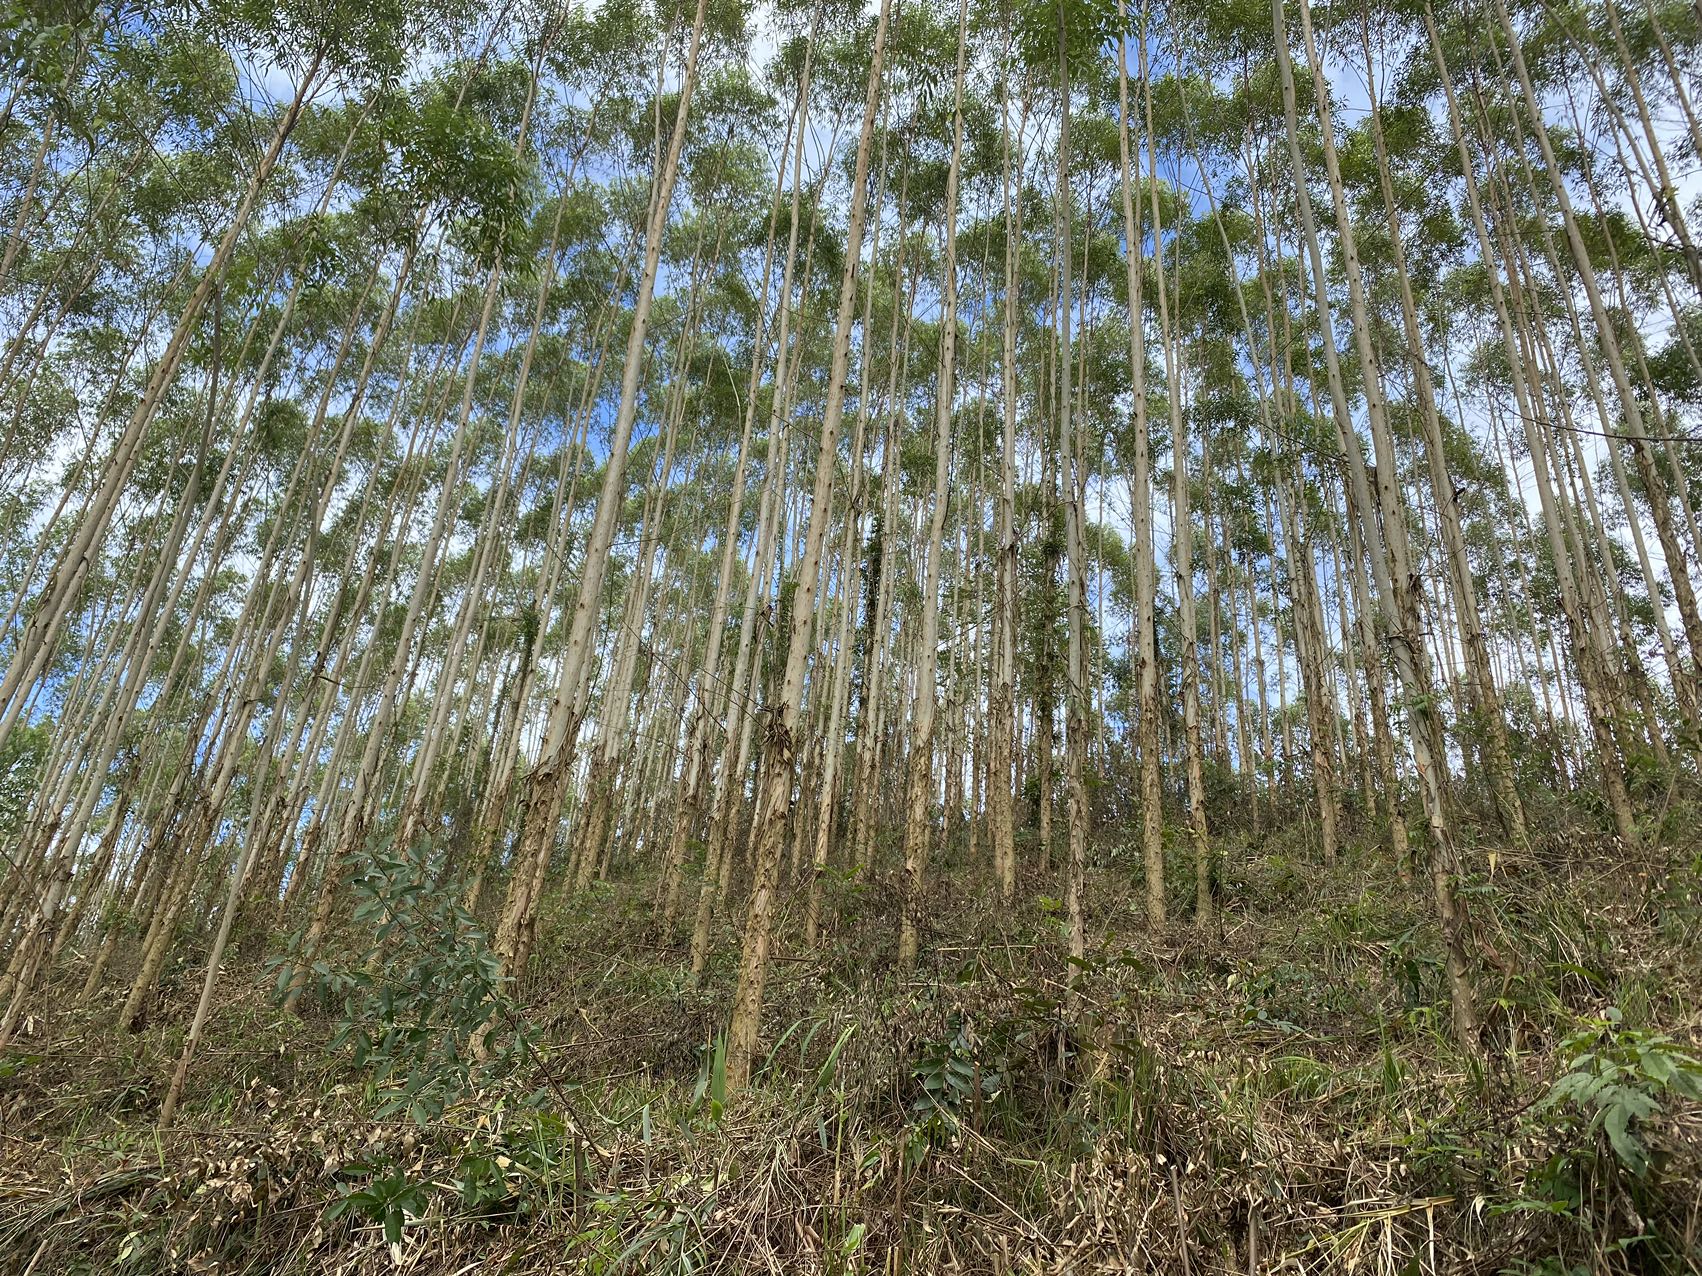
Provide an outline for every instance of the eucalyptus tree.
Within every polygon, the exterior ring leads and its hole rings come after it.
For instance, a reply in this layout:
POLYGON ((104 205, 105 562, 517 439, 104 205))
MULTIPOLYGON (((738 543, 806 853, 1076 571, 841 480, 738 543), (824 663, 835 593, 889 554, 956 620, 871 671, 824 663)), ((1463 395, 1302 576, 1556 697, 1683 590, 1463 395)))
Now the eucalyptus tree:
MULTIPOLYGON (((314 909, 303 942, 304 956, 312 957, 323 940, 335 906, 341 871, 349 856, 361 850, 378 812, 374 801, 391 729, 416 668, 415 638, 436 591, 439 560, 459 512, 456 501, 466 469, 480 363, 491 329, 504 276, 503 253, 500 240, 488 262, 480 261, 484 282, 446 458, 437 500, 400 627, 366 733, 366 740, 319 885, 314 909)), ((497 169, 498 189, 517 197, 537 87, 537 61, 533 64, 512 147, 515 165, 506 172, 497 169)), ((402 831, 410 831, 406 816, 402 831)))
MULTIPOLYGON (((688 840, 700 816, 710 764, 711 733, 722 677, 720 671, 727 644, 723 631, 727 623, 744 508, 760 381, 768 337, 768 297, 772 280, 781 195, 790 156, 793 198, 783 296, 790 292, 790 276, 797 250, 798 202, 802 196, 802 167, 812 41, 787 46, 789 52, 803 54, 796 101, 788 120, 769 213, 754 313, 749 319, 751 351, 737 453, 729 483, 726 522, 719 535, 717 581, 694 698, 695 706, 688 734, 681 791, 675 804, 673 825, 662 868, 662 902, 664 925, 671 925, 679 908, 688 840)), ((725 716, 732 707, 731 697, 721 711, 725 716)), ((713 866, 705 864, 706 880, 713 866)), ((812 36, 819 24, 812 22, 812 36)))
MULTIPOLYGON (((1571 545, 1554 488, 1538 404, 1525 371, 1525 348, 1518 335, 1508 288, 1517 286, 1510 277, 1507 285, 1494 265, 1485 272, 1502 339, 1504 356, 1532 465, 1550 554, 1572 642, 1577 673, 1585 695, 1587 713, 1596 744, 1599 766, 1616 827, 1622 839, 1635 840, 1636 831, 1617 741, 1611 659, 1606 648, 1607 636, 1586 610, 1575 575, 1571 545)), ((1467 203, 1484 263, 1496 263, 1499 253, 1488 227, 1476 171, 1476 158, 1468 143, 1457 95, 1433 12, 1426 4, 1425 22, 1432 55, 1445 98, 1450 128, 1459 159, 1467 203)))
POLYGON ((1058 86, 1060 103, 1057 188, 1057 386, 1058 451, 1062 459, 1068 622, 1066 746, 1068 848, 1065 887, 1070 956, 1079 960, 1085 956, 1084 878, 1088 818, 1085 773, 1089 711, 1086 681, 1086 591, 1083 516, 1086 481, 1082 427, 1073 412, 1071 339, 1073 314, 1071 229, 1074 215, 1071 181, 1071 66, 1082 44, 1099 34, 1061 0, 1056 6, 1058 86))
POLYGON ((330 83, 357 84, 394 77, 410 42, 409 25, 424 16, 398 6, 369 11, 365 5, 323 8, 304 15, 288 8, 264 14, 248 9, 216 9, 211 16, 218 36, 288 68, 292 89, 259 156, 254 161, 207 263, 182 306, 142 391, 101 468, 101 482, 83 506, 75 526, 38 591, 0 679, 0 742, 17 722, 29 690, 50 661, 53 645, 75 604, 78 588, 99 552, 125 486, 136 466, 146 431, 177 376, 201 316, 222 281, 238 245, 308 103, 330 83))
MULTIPOLYGON (((784 505, 791 423, 801 367, 816 319, 812 285, 818 242, 833 232, 824 222, 822 192, 829 177, 838 131, 837 123, 830 136, 821 173, 807 185, 804 180, 806 125, 817 88, 815 55, 823 51, 830 66, 850 50, 844 45, 821 50, 791 45, 779 61, 779 75, 796 80, 795 104, 776 181, 784 184, 788 153, 792 175, 787 242, 777 303, 772 376, 767 395, 764 477, 731 677, 718 690, 723 733, 721 750, 712 762, 714 781, 709 831, 691 938, 690 957, 692 976, 700 976, 708 959, 713 908, 730 886, 737 834, 735 813, 743 804, 748 766, 759 716, 754 691, 759 684, 756 665, 766 658, 757 630, 772 625, 781 590, 774 580, 787 516, 784 505)), ((754 421, 762 372, 769 362, 766 342, 753 343, 746 421, 754 421)), ((811 27, 818 30, 827 10, 819 5, 812 8, 811 27)), ((729 538, 735 530, 729 514, 729 538)))
POLYGON ((938 375, 935 391, 933 449, 935 470, 921 580, 922 613, 919 627, 915 701, 911 716, 910 764, 907 788, 904 842, 904 885, 898 958, 901 966, 914 966, 917 957, 919 908, 930 839, 928 814, 933 780, 937 686, 938 619, 943 539, 948 502, 952 452, 952 429, 957 397, 956 371, 958 340, 958 277, 957 228, 960 179, 964 141, 964 84, 968 47, 968 0, 960 0, 956 33, 950 133, 951 138, 943 206, 943 247, 938 375))
MULTIPOLYGON (((1163 926, 1167 918, 1163 838, 1160 673, 1158 665, 1156 611, 1156 554, 1153 521, 1150 430, 1147 393, 1147 353, 1143 299, 1146 208, 1138 196, 1141 174, 1132 137, 1127 38, 1118 38, 1118 127, 1121 196, 1126 260, 1134 453, 1131 489, 1134 553, 1133 618, 1136 686, 1138 691, 1138 747, 1147 917, 1150 925, 1163 926)), ((1125 2, 1118 5, 1119 27, 1129 19, 1125 2)))
POLYGON ((664 236, 690 117, 690 106, 697 79, 709 0, 699 0, 686 39, 679 84, 664 155, 659 158, 647 218, 644 255, 628 331, 619 396, 594 520, 588 541, 567 646, 562 659, 548 724, 527 788, 524 816, 497 945, 510 972, 522 970, 531 945, 543 880, 570 776, 573 751, 590 692, 594 631, 619 508, 625 497, 625 465, 635 423, 649 316, 653 302, 664 236))
POLYGON ((1282 0, 1273 0, 1273 25, 1297 200, 1315 289, 1330 396, 1347 465, 1351 496, 1376 581, 1376 601, 1385 637, 1417 728, 1413 734, 1414 762, 1431 842, 1431 874, 1435 903, 1444 932, 1454 1029, 1463 1041, 1476 1038, 1477 1014, 1471 984, 1464 916, 1453 885, 1459 869, 1452 818, 1447 808, 1445 775, 1447 749, 1432 701, 1430 672, 1416 604, 1404 504, 1397 483, 1395 458, 1375 359, 1351 221, 1346 205, 1329 108, 1306 0, 1299 7, 1302 36, 1310 63, 1326 173, 1348 285, 1352 327, 1376 461, 1377 489, 1374 503, 1363 448, 1349 412, 1339 356, 1333 336, 1318 229, 1304 177, 1293 66, 1282 0))
POLYGON ((133 13, 99 8, 0 47, 0 344, 0 1040, 20 1031, 54 979, 92 1002, 112 980, 126 1024, 145 1027, 175 959, 191 953, 201 985, 162 1117, 173 1120, 235 938, 250 926, 289 951, 299 996, 347 936, 346 879, 383 846, 405 846, 492 931, 506 977, 530 976, 547 916, 580 917, 593 879, 654 900, 661 952, 713 986, 718 912, 740 921, 726 1058, 734 1086, 750 1082, 773 946, 835 933, 838 873, 890 884, 896 966, 921 966, 937 894, 984 888, 1008 914, 1031 888, 1063 897, 1062 952, 1088 960, 1091 877, 1123 880, 1123 834, 1140 843, 1148 927, 1166 928, 1166 824, 1186 841, 1197 925, 1240 906, 1214 889, 1225 838, 1308 843, 1334 875, 1363 872, 1349 848, 1386 843, 1403 878, 1421 868, 1459 1037, 1473 1037, 1475 939, 1463 904, 1539 834, 1608 819, 1624 849, 1661 838, 1699 748, 1696 454, 1687 434, 1702 398, 1701 254, 1681 195, 1702 141, 1692 94, 1702 23, 1681 3, 1477 4, 969 3, 936 10, 838 2, 444 6, 396 3, 133 13))
POLYGON ((1529 849, 1522 805, 1514 787, 1504 715, 1490 662, 1488 643, 1480 615, 1477 587, 1467 554, 1454 476, 1450 473, 1449 460, 1406 255, 1400 211, 1397 204, 1377 85, 1369 13, 1362 9, 1359 22, 1370 105, 1368 123, 1375 152, 1379 191, 1386 211, 1391 272, 1398 287, 1402 328, 1407 343, 1413 393, 1418 402, 1422 444, 1428 465, 1431 491, 1436 506, 1458 625, 1477 723, 1485 738, 1488 768, 1496 809, 1517 851, 1529 849))
MULTIPOLYGON (((1548 185, 1563 222, 1564 238, 1595 325, 1595 334, 1615 388, 1633 456, 1649 498, 1649 507, 1670 570, 1669 576, 1693 660, 1702 659, 1702 622, 1672 515, 1670 495, 1656 465, 1644 417, 1644 401, 1633 385, 1616 323, 1609 311, 1598 281, 1597 272, 1578 220, 1524 54, 1522 42, 1503 3, 1496 0, 1494 11, 1504 36, 1520 96, 1515 116, 1529 132, 1539 148, 1548 185)), ((1601 428, 1613 435, 1613 421, 1604 418, 1601 428)))
POLYGON ((1209 925, 1211 909, 1210 854, 1205 807, 1204 761, 1200 704, 1200 671, 1195 573, 1192 559, 1194 530, 1190 498, 1190 446, 1182 399, 1183 366, 1176 333, 1182 319, 1172 313, 1181 303, 1181 278, 1184 237, 1180 225, 1172 227, 1172 251, 1176 264, 1168 273, 1164 264, 1164 220, 1160 200, 1159 167, 1147 35, 1143 30, 1139 41, 1144 121, 1148 156, 1148 198, 1155 252, 1157 310, 1172 451, 1172 475, 1170 545, 1177 595, 1178 662, 1180 675, 1189 832, 1196 865, 1196 925, 1209 925), (1174 300, 1167 274, 1175 278, 1174 300))
POLYGON ((822 553, 830 521, 839 428, 842 420, 866 208, 870 157, 883 75, 883 55, 888 32, 889 2, 881 0, 872 40, 867 89, 854 161, 837 309, 809 517, 794 590, 779 704, 768 723, 752 838, 753 881, 734 1006, 728 1032, 727 1075, 729 1084, 739 1089, 748 1083, 758 1034, 783 836, 793 783, 797 731, 822 553))
POLYGON ((998 56, 1000 136, 1000 192, 1003 262, 1000 334, 1000 460, 996 523, 994 612, 991 639, 992 654, 987 713, 989 737, 987 786, 994 876, 1001 896, 1008 905, 1014 893, 1016 878, 1012 767, 1017 727, 1017 710, 1015 694, 1018 575, 1016 512, 1016 440, 1019 404, 1016 359, 1019 294, 1019 261, 1022 239, 1022 199, 1015 188, 1022 165, 1028 110, 1028 92, 1022 91, 1014 133, 1016 157, 1014 166, 1010 79, 1014 70, 1008 13, 1005 37, 998 56))

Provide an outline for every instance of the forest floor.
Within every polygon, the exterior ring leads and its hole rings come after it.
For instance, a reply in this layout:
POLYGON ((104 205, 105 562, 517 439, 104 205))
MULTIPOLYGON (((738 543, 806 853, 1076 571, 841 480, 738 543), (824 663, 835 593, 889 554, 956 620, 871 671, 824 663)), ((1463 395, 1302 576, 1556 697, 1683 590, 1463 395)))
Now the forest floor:
MULTIPOLYGON (((1030 874, 1011 908, 961 887, 978 869, 936 870, 919 969, 894 970, 896 898, 882 878, 830 881, 824 942, 805 953, 798 916, 783 917, 765 1013, 764 1058, 748 1091, 727 1096, 718 1041, 735 981, 736 933, 724 920, 707 977, 694 988, 680 939, 657 934, 651 882, 619 882, 553 905, 515 1009, 528 1049, 475 1065, 426 1026, 351 1045, 361 1002, 308 998, 297 1016, 278 1007, 260 935, 227 977, 175 1126, 162 1135, 156 1119, 198 991, 200 953, 184 952, 143 1032, 114 1030, 120 986, 87 1007, 42 1014, 0 1064, 0 1270, 8 1272, 1166 1272, 1544 1273, 1702 1271, 1702 857, 1692 847, 1627 859, 1570 839, 1522 861, 1505 856, 1470 890, 1486 1044, 1475 1056, 1450 1041, 1438 941, 1420 893, 1366 846, 1325 870, 1282 836, 1219 845, 1218 922, 1201 932, 1189 920, 1190 864, 1171 864, 1177 920, 1158 936, 1144 925, 1138 847, 1102 844, 1088 882, 1089 959, 1067 962, 1053 875, 1030 874)), ((427 963, 376 979, 455 982, 427 963)), ((71 1006, 82 973, 71 962, 61 992, 71 1006)))

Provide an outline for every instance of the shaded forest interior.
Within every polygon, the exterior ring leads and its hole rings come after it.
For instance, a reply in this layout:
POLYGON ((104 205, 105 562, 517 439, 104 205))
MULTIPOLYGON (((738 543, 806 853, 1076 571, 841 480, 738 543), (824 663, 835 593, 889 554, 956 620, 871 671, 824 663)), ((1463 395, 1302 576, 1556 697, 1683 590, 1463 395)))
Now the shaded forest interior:
POLYGON ((0 1272, 1484 1273, 1702 1272, 1702 245, 1702 0, 379 0, 11 1, 0 20, 0 1272))

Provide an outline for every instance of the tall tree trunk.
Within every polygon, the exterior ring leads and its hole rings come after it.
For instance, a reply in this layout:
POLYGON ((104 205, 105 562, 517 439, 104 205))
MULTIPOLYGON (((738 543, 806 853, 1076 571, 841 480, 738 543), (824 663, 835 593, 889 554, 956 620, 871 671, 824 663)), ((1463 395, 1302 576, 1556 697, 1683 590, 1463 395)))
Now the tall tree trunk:
POLYGON ((506 973, 514 977, 524 970, 534 936, 542 875, 550 857, 573 766, 577 738, 588 699, 594 664, 591 658, 604 581, 626 485, 626 461, 636 418, 646 342, 666 225, 689 121, 689 108, 698 77, 698 64, 708 0, 697 1, 668 147, 658 169, 646 225, 645 248, 625 351, 619 400, 611 433, 603 482, 586 550, 579 590, 548 721, 530 779, 511 880, 495 945, 506 973))
MULTIPOLYGON (((1212 905, 1210 877, 1211 854, 1205 808, 1202 728, 1199 692, 1198 625, 1192 553, 1193 527, 1190 504, 1189 473, 1190 446, 1181 398, 1182 362, 1171 320, 1170 289, 1164 268, 1163 235, 1157 184, 1158 162, 1145 37, 1143 33, 1140 50, 1149 171, 1153 176, 1149 189, 1157 271, 1160 342, 1163 353, 1172 448, 1172 499, 1171 554, 1178 599, 1178 658, 1180 665, 1189 835, 1195 862, 1195 925, 1203 930, 1210 925, 1212 905)), ((1176 267, 1178 297, 1180 290, 1180 260, 1176 267)))
MULTIPOLYGON (((1131 164, 1127 40, 1118 41, 1119 145, 1129 313, 1132 411, 1134 419, 1134 457, 1131 500, 1133 506, 1135 566, 1134 615, 1138 709, 1139 782, 1147 916, 1148 925, 1157 931, 1166 924, 1162 797, 1162 761, 1159 726, 1161 711, 1156 635, 1156 560, 1152 508, 1151 451, 1146 382, 1147 356, 1142 298, 1145 233, 1134 188, 1139 168, 1131 164)), ((1126 21, 1125 0, 1118 0, 1119 21, 1126 21)))
POLYGON ((861 129, 856 153, 847 226, 845 252, 809 522, 795 588, 780 702, 768 717, 756 823, 752 831, 753 881, 736 994, 728 1033, 726 1071, 728 1087, 737 1090, 748 1084, 759 1032, 774 900, 788 805, 794 780, 795 736, 803 697, 805 665, 813 623, 820 561, 831 518, 831 503, 838 431, 843 412, 864 223, 868 172, 888 24, 889 0, 882 0, 877 20, 861 129))
MULTIPOLYGON (((1408 561, 1404 503, 1400 500, 1392 442, 1385 417, 1355 245, 1336 153, 1324 81, 1314 74, 1314 97, 1319 115, 1326 171, 1336 212, 1337 233, 1348 280, 1351 315, 1377 463, 1377 502, 1385 544, 1378 546, 1378 528, 1368 524, 1364 533, 1376 577, 1383 631, 1417 727, 1412 734, 1414 759, 1430 837, 1432 893, 1443 932, 1454 1029, 1462 1045, 1475 1042, 1477 1019, 1467 954, 1466 919, 1452 884, 1459 872, 1452 825, 1445 803, 1443 774, 1446 752, 1431 703, 1424 647, 1412 598, 1412 577, 1408 561)), ((1361 520, 1369 520, 1373 500, 1361 447, 1349 415, 1330 318, 1323 260, 1304 176, 1306 170, 1300 148, 1294 76, 1289 55, 1282 0, 1273 0, 1273 25, 1298 206, 1311 264, 1331 396, 1361 520)), ((1299 12, 1309 63, 1318 66, 1307 0, 1300 0, 1299 12)))
POLYGON ((900 968, 913 968, 918 954, 918 915, 931 839, 929 821, 936 716, 938 623, 942 544, 947 510, 952 453, 952 425, 956 393, 957 309, 957 205, 963 141, 963 88, 967 54, 967 0, 960 0, 951 149, 945 194, 942 297, 940 310, 941 342, 935 400, 934 444, 935 470, 922 579, 916 696, 913 706, 905 826, 904 865, 898 957, 900 968))

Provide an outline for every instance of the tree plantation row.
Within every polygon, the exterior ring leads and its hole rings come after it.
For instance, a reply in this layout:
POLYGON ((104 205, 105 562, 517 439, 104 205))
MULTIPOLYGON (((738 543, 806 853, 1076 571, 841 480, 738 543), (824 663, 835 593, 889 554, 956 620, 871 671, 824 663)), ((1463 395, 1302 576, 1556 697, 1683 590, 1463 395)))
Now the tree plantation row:
POLYGON ((1628 856, 1668 836, 1702 765, 1702 618, 1691 573, 1702 558, 1702 251, 1698 248, 1702 7, 1679 0, 867 0, 514 2, 209 0, 195 5, 12 5, 0 45, 0 1046, 26 1036, 48 1003, 112 1004, 126 1028, 146 1025, 169 977, 195 1006, 159 1120, 170 1125, 238 952, 275 954, 283 1004, 310 1008, 334 959, 372 936, 365 891, 374 863, 417 863, 417 889, 449 897, 503 987, 538 977, 540 945, 600 883, 626 883, 651 901, 649 935, 697 979, 719 958, 737 963, 724 1049, 727 1086, 743 1088, 772 1042, 763 996, 777 954, 813 951, 836 931, 846 883, 885 882, 900 971, 938 945, 941 881, 1023 908, 1056 900, 1059 942, 1079 965, 1096 946, 1083 878, 1108 865, 1149 930, 1214 944, 1224 858, 1296 828, 1320 864, 1358 838, 1399 869, 1436 933, 1453 1038, 1477 1051, 1497 978, 1476 912, 1503 868, 1583 840, 1628 856))

